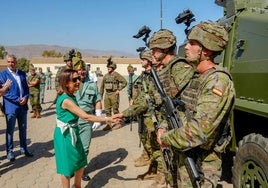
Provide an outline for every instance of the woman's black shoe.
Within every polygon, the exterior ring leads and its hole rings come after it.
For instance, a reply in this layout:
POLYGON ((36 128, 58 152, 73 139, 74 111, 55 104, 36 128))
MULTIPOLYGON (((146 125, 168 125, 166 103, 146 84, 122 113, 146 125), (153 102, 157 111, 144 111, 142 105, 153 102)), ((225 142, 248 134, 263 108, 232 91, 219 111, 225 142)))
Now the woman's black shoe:
POLYGON ((87 175, 89 174, 83 174, 82 179, 84 181, 90 181, 91 178, 87 175))

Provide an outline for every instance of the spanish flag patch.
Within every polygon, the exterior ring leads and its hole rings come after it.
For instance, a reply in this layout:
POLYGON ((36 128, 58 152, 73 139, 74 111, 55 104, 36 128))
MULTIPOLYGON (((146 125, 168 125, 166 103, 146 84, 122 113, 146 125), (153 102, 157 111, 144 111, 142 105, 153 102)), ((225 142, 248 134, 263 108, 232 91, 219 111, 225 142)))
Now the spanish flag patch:
POLYGON ((221 97, 223 93, 222 92, 222 91, 216 88, 213 88, 212 92, 217 95, 221 97))

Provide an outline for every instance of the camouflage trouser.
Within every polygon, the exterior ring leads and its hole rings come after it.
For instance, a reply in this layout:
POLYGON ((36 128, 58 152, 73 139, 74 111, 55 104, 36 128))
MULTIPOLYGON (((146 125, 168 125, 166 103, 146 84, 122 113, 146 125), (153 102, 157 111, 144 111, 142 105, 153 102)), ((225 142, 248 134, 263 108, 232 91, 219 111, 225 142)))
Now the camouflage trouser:
MULTIPOLYGON (((204 150, 203 149, 204 153, 198 152, 200 159, 201 162, 197 166, 201 165, 201 167, 200 168, 204 176, 204 181, 201 182, 201 187, 204 188, 216 188, 221 176, 221 163, 222 163, 220 154, 218 154, 213 151, 208 152, 204 150)), ((192 183, 191 182, 187 171, 184 164, 184 156, 181 154, 179 154, 178 161, 179 169, 178 167, 177 176, 178 187, 181 188, 188 187, 192 187, 192 183)))
POLYGON ((115 114, 119 113, 119 94, 117 95, 116 96, 114 92, 106 92, 104 98, 104 106, 107 118, 108 116, 109 118, 112 114, 112 111, 114 115, 115 114))
MULTIPOLYGON (((151 163, 152 162, 156 162, 157 164, 157 170, 165 175, 166 181, 172 186, 176 185, 176 177, 173 175, 167 170, 165 162, 163 156, 162 152, 160 149, 160 147, 157 141, 157 137, 156 133, 151 117, 144 117, 144 127, 143 131, 140 135, 140 138, 143 145, 150 158, 151 163), (174 178, 174 176, 175 177, 175 181, 174 178)), ((173 165, 176 166, 176 164, 173 165)))
POLYGON ((151 157, 152 156, 155 149, 154 147, 153 149, 151 138, 152 140, 151 136, 152 138, 152 132, 154 132, 153 122, 147 117, 143 117, 142 119, 143 121, 139 123, 143 124, 140 126, 144 127, 142 128, 142 132, 140 134, 140 138, 141 142, 143 145, 143 146, 149 157, 150 159, 151 157))
POLYGON ((30 103, 32 107, 32 110, 36 110, 40 112, 41 111, 40 98, 40 93, 38 92, 32 92, 34 93, 30 93, 30 103))

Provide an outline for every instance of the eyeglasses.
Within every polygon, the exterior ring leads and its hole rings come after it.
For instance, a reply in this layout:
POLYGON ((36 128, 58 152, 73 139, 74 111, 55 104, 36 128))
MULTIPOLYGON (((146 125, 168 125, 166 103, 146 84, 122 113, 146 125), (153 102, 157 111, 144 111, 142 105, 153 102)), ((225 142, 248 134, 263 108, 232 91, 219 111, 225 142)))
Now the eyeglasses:
POLYGON ((75 83, 76 82, 79 80, 80 82, 81 78, 80 76, 76 77, 75 77, 70 80, 75 83))

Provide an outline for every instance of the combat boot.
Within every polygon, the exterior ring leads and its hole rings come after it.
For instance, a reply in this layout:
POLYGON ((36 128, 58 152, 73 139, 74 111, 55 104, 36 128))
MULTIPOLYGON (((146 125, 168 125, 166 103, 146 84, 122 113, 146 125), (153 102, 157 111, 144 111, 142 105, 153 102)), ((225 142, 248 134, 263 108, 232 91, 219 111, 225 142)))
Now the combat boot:
POLYGON ((143 174, 137 176, 137 179, 140 180, 151 180, 156 178, 157 176, 157 163, 158 162, 154 161, 150 164, 148 171, 143 174))
POLYGON ((106 131, 112 130, 112 128, 111 124, 107 123, 106 127, 105 127, 101 130, 106 131))
POLYGON ((40 112, 37 110, 36 113, 36 118, 41 118, 40 112))
POLYGON ((150 160, 147 160, 143 158, 140 158, 140 160, 136 161, 134 165, 136 167, 141 167, 146 166, 150 164, 150 160))
POLYGON ((150 157, 149 159, 148 155, 143 154, 136 160, 135 161, 134 167, 135 165, 135 167, 139 167, 146 166, 150 164, 150 157))
POLYGON ((134 166, 136 167, 140 167, 149 165, 150 163, 150 159, 148 154, 144 148, 140 157, 134 160, 135 162, 134 166))
POLYGON ((32 118, 36 118, 37 112, 36 114, 36 110, 33 110, 33 114, 29 117, 32 118))

